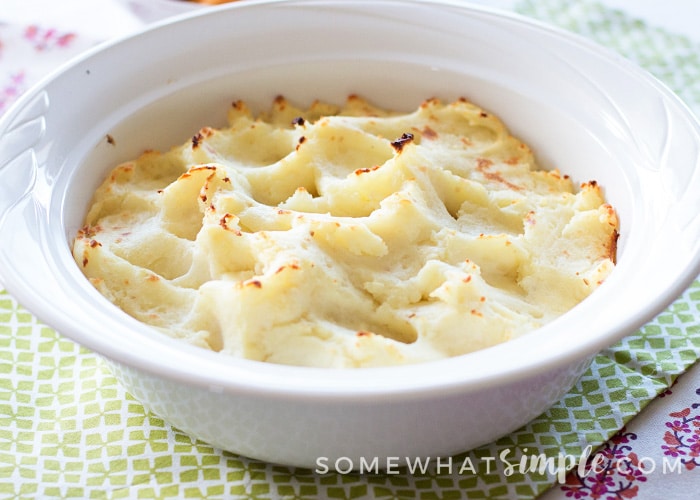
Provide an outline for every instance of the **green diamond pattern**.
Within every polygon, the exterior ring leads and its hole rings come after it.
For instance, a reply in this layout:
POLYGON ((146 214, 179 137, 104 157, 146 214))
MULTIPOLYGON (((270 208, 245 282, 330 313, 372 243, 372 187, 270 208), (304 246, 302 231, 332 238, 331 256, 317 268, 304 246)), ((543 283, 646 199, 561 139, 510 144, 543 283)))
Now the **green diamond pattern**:
MULTIPOLYGON (((36 321, 8 294, 0 290, 0 498, 216 498, 359 499, 533 498, 548 489, 555 479, 551 474, 536 471, 506 475, 508 465, 498 460, 489 464, 488 459, 508 451, 507 459, 515 464, 522 456, 539 454, 580 456, 588 444, 596 449, 700 358, 700 281, 696 281, 674 304, 638 332, 599 354, 583 377, 560 402, 521 429, 493 443, 453 458, 451 471, 429 469, 425 472, 378 475, 337 474, 315 475, 310 471, 276 466, 222 452, 185 435, 145 409, 118 384, 101 359, 36 321)), ((700 48, 687 39, 649 26, 591 1, 527 0, 520 3, 517 11, 590 37, 632 59, 666 82, 693 108, 700 111, 700 48)))

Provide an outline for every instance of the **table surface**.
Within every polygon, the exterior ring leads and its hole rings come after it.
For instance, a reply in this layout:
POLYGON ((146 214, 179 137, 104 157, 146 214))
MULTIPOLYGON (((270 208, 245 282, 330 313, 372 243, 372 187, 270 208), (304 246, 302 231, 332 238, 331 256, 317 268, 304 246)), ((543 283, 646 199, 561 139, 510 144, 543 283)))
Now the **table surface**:
MULTIPOLYGON (((700 323, 700 285, 696 282, 669 313, 671 323, 686 332, 695 359, 667 370, 650 396, 646 392, 633 402, 638 406, 613 418, 615 427, 590 458, 605 456, 610 466, 604 474, 597 474, 595 460, 584 461, 570 472, 565 481, 529 482, 529 490, 508 486, 498 491, 484 482, 481 488, 449 478, 432 477, 434 484, 424 490, 420 480, 403 478, 373 489, 372 482, 342 478, 334 482, 336 489, 322 485, 325 478, 290 474, 292 496, 304 497, 304 480, 313 496, 370 497, 374 496, 424 498, 447 496, 477 498, 480 491, 492 498, 532 498, 541 494, 548 500, 565 498, 685 498, 700 487, 700 421, 700 364, 691 362, 700 356, 700 340, 697 333, 700 323)), ((0 9, 0 114, 25 90, 63 62, 102 41, 131 33, 160 16, 153 9, 158 2, 147 0, 3 0, 0 9)), ((511 0, 481 0, 472 2, 515 11, 561 25, 609 45, 631 59, 640 58, 641 49, 619 43, 630 32, 633 40, 663 40, 663 49, 656 48, 665 65, 647 62, 649 69, 672 87, 696 112, 700 111, 700 2, 689 0, 607 0, 599 2, 580 2, 587 7, 581 11, 568 0, 527 1, 511 0), (593 22, 592 14, 606 22, 593 22)), ((22 439, 37 439, 39 427, 24 429, 32 436, 23 438, 18 399, 36 397, 32 404, 36 406, 40 397, 21 393, 21 346, 22 328, 28 325, 36 339, 50 339, 91 375, 81 380, 83 393, 113 390, 111 397, 129 402, 130 418, 152 423, 149 432, 163 431, 172 451, 188 439, 145 412, 97 366, 93 357, 54 333, 49 333, 6 295, 0 295, 0 344, 11 351, 9 357, 0 358, 0 372, 10 374, 10 385, 0 385, 0 498, 44 496, 81 497, 93 494, 94 474, 68 468, 69 460, 61 462, 55 475, 35 471, 54 462, 11 457, 22 439), (28 483, 34 483, 29 490, 21 488, 28 483), (68 480, 84 484, 65 485, 68 480)), ((122 487, 102 491, 104 496, 113 497, 219 496, 234 496, 235 491, 266 498, 287 496, 283 487, 255 489, 255 474, 271 476, 284 472, 267 465, 236 461, 235 457, 213 453, 223 461, 214 480, 203 475, 192 490, 157 488, 166 473, 178 470, 180 481, 187 477, 184 458, 170 468, 150 466, 150 489, 138 488, 129 482, 140 476, 131 469, 122 487), (217 482, 238 484, 238 488, 216 489, 217 482), (241 467, 246 470, 244 483, 233 473, 241 467)), ((111 455, 109 432, 117 432, 105 422, 101 435, 104 467, 138 468, 138 459, 118 464, 119 451, 111 455)), ((602 379, 607 359, 618 359, 621 351, 614 348, 599 357, 595 381, 602 379)), ((189 443, 191 456, 208 453, 202 443, 189 443)), ((664 328, 665 316, 652 326, 664 328)), ((634 393, 633 381, 624 397, 634 393)), ((51 440, 51 433, 44 432, 41 439, 51 440)), ((583 387, 578 389, 585 396, 591 395, 583 387)), ((647 342, 654 335, 645 332, 647 342)), ((611 391, 596 393, 608 397, 611 391)))

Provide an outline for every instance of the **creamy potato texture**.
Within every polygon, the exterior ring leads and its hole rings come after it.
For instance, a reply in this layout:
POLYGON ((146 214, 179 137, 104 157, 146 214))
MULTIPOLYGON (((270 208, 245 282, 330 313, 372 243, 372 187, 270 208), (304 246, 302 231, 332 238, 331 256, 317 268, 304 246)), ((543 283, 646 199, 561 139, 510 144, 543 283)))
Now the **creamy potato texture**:
POLYGON ((590 294, 613 270, 618 228, 617 216, 594 180, 577 185, 559 172, 539 169, 530 149, 511 134, 499 119, 464 99, 449 103, 430 98, 411 113, 388 112, 352 95, 342 107, 318 102, 303 110, 279 96, 267 112, 255 116, 242 101, 231 106, 227 128, 204 128, 184 144, 164 153, 150 151, 117 167, 97 191, 83 227, 74 241, 74 260, 98 290, 127 313, 173 337, 233 356, 275 363, 324 367, 365 367, 423 362, 463 354, 504 342, 530 332, 566 312, 590 294))

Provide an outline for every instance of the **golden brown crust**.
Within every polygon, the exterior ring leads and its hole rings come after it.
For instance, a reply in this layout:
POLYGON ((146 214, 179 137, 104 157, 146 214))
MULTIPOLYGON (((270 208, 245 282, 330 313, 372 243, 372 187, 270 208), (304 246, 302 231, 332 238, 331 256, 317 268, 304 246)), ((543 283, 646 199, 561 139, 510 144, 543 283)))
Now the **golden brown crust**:
POLYGON ((310 366, 357 367, 413 363, 463 354, 518 337, 552 320, 588 296, 611 273, 616 255, 619 224, 614 208, 605 202, 602 187, 594 180, 577 185, 560 171, 540 169, 530 149, 511 134, 498 118, 463 99, 446 104, 432 97, 412 112, 393 113, 351 94, 343 107, 317 101, 302 109, 278 95, 268 111, 254 115, 242 100, 232 102, 227 128, 204 127, 181 144, 164 153, 152 151, 116 167, 97 191, 83 228, 77 233, 72 254, 83 272, 108 299, 134 317, 174 337, 230 355, 259 361, 310 366))
POLYGON ((238 0, 188 0, 194 3, 198 3, 208 5, 217 5, 227 3, 231 3, 238 0))

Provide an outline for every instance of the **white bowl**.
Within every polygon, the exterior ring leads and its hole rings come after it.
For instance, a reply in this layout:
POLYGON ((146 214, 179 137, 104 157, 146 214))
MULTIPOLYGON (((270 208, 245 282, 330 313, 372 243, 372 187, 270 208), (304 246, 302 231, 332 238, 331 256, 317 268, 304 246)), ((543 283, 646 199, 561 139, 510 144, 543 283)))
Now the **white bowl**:
POLYGON ((144 22, 148 23, 161 20, 169 17, 191 12, 196 9, 203 8, 204 5, 184 0, 119 0, 135 17, 144 22))
POLYGON ((0 121, 0 275, 8 291, 46 324, 105 358, 127 389, 147 407, 178 428, 217 447, 257 459, 313 468, 318 457, 353 459, 450 455, 478 446, 518 428, 553 404, 569 389, 597 352, 640 327, 675 299, 700 271, 700 170, 698 166, 700 127, 689 111, 663 85, 627 61, 576 36, 519 17, 451 1, 431 2, 412 0, 350 1, 244 1, 200 11, 97 49, 67 65, 27 93, 0 121), (558 320, 519 339, 468 355, 414 366, 353 370, 330 370, 281 366, 229 358, 166 338, 114 308, 87 282, 70 255, 69 244, 82 222, 92 192, 111 168, 149 148, 165 149, 181 142, 205 125, 223 125, 230 101, 240 98, 264 107, 280 92, 302 106, 316 98, 339 102, 355 92, 382 106, 410 111, 427 96, 448 99, 465 96, 500 116, 517 135, 532 145, 542 164, 559 167, 578 181, 598 180, 622 220, 617 266, 610 277, 592 296, 558 320))

